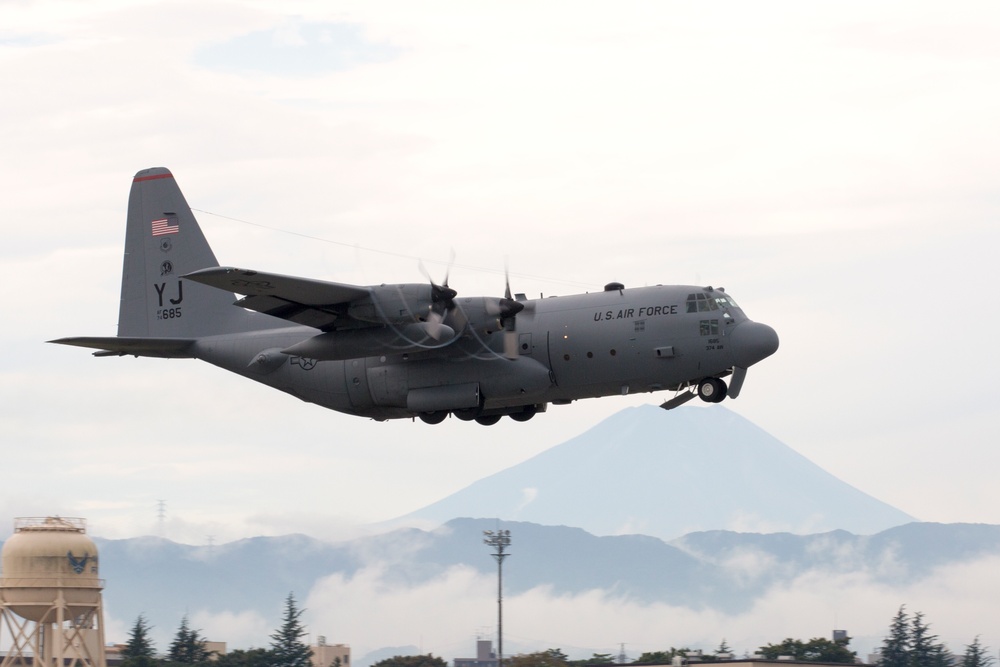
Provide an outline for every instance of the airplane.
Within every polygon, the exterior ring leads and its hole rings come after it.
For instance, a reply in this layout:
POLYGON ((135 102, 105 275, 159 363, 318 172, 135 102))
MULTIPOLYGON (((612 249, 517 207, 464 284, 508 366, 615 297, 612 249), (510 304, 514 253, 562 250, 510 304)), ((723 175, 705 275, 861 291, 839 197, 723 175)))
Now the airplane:
POLYGON ((522 423, 553 406, 588 398, 662 391, 676 392, 660 406, 670 410, 697 396, 712 404, 739 396, 749 367, 776 352, 779 342, 773 327, 750 320, 725 289, 708 286, 664 285, 630 288, 613 281, 598 292, 533 299, 511 294, 508 276, 504 297, 460 296, 447 282, 359 286, 220 265, 169 169, 158 167, 138 171, 132 182, 128 205, 122 284, 117 337, 65 337, 48 342, 94 349, 94 355, 198 359, 329 409, 381 421, 406 417, 437 425, 449 416, 490 426, 505 416, 522 423))

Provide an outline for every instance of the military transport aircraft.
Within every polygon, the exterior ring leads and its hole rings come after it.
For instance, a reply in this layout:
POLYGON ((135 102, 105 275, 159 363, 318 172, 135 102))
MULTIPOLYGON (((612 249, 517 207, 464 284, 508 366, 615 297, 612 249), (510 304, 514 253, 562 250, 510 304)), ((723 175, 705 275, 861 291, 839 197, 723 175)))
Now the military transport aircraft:
POLYGON ((505 415, 524 422, 553 404, 566 404, 578 399, 664 390, 678 393, 661 406, 669 410, 697 396, 710 403, 738 397, 749 367, 776 352, 779 338, 771 327, 751 321, 723 288, 673 285, 633 288, 612 281, 599 292, 532 300, 510 294, 509 279, 504 297, 464 297, 445 282, 361 286, 220 266, 169 169, 153 168, 138 172, 132 183, 128 207, 118 332, 117 337, 72 337, 50 342, 96 349, 95 356, 139 356, 199 359, 330 409, 380 420, 417 417, 434 425, 450 415, 489 426, 505 415))

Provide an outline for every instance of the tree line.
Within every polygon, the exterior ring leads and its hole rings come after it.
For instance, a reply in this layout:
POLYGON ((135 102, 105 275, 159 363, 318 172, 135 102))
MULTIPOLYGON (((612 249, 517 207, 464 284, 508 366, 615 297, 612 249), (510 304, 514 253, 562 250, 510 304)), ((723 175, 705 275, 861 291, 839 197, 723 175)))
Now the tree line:
MULTIPOLYGON (((878 667, 991 667, 995 661, 989 649, 981 644, 977 635, 960 657, 951 655, 945 646, 932 633, 923 613, 918 612, 910 616, 903 604, 891 621, 888 633, 879 649, 878 667)), ((852 664, 858 663, 857 653, 849 648, 850 636, 834 640, 815 638, 806 641, 791 638, 759 647, 757 654, 766 659, 776 660, 780 656, 790 656, 797 661, 852 664)), ((590 659, 572 660, 559 648, 551 648, 541 651, 519 654, 504 659, 504 667, 579 667, 616 664, 617 660, 611 654, 594 653, 590 659)), ((732 658, 732 651, 724 638, 714 652, 694 651, 688 648, 672 648, 664 650, 645 652, 629 664, 670 665, 678 656, 686 661, 697 655, 699 660, 708 662, 732 658)), ((429 654, 425 656, 397 656, 377 663, 371 667, 447 667, 447 663, 442 659, 429 654)))
MULTIPOLYGON (((206 638, 197 630, 192 630, 185 615, 165 657, 157 657, 149 633, 150 627, 142 615, 136 620, 123 653, 123 667, 178 667, 195 665, 199 667, 311 667, 311 648, 302 641, 306 631, 300 620, 303 610, 298 608, 293 595, 288 594, 281 625, 271 636, 270 649, 235 650, 224 655, 212 656, 205 648, 206 638)), ((957 661, 931 631, 923 613, 919 612, 910 615, 903 604, 892 620, 879 651, 877 667, 992 667, 994 658, 976 636, 957 661)), ((806 641, 791 638, 759 647, 761 657, 774 660, 781 656, 789 656, 798 661, 852 664, 858 662, 857 653, 849 648, 850 636, 834 640, 815 638, 806 641)), ((504 667, 583 667, 614 664, 618 661, 610 654, 594 653, 590 659, 572 660, 557 647, 541 651, 515 655, 504 659, 504 667)), ((629 664, 636 665, 649 664, 670 665, 677 656, 687 661, 695 655, 703 662, 732 657, 732 651, 724 638, 715 651, 706 653, 685 648, 674 648, 644 653, 629 664)), ((427 655, 396 656, 374 663, 371 667, 449 667, 443 658, 427 655)), ((340 667, 338 658, 333 665, 324 667, 340 667)))
MULTIPOLYGON (((141 613, 129 632, 128 640, 122 652, 124 667, 311 667, 312 649, 303 640, 307 633, 300 619, 304 609, 299 609, 291 592, 286 599, 281 625, 271 636, 270 648, 236 650, 219 655, 209 651, 206 647, 207 638, 202 635, 200 630, 192 629, 186 615, 182 620, 165 656, 159 657, 149 633, 152 628, 141 613)), ((341 667, 336 663, 329 667, 341 667)))

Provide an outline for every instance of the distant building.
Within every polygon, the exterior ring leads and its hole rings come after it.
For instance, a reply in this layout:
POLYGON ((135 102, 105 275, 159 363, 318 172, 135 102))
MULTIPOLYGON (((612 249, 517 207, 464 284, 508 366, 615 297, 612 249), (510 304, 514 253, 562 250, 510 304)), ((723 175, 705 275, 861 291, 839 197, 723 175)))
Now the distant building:
POLYGON ((499 661, 493 649, 491 640, 477 640, 476 645, 476 658, 454 658, 454 667, 498 667, 499 661))
POLYGON ((350 646, 343 644, 327 644, 326 636, 318 636, 316 645, 310 647, 312 650, 311 661, 313 667, 350 667, 351 663, 350 652, 350 646))
POLYGON ((206 640, 201 644, 209 654, 209 660, 211 661, 218 660, 219 656, 227 655, 227 642, 210 641, 206 640))

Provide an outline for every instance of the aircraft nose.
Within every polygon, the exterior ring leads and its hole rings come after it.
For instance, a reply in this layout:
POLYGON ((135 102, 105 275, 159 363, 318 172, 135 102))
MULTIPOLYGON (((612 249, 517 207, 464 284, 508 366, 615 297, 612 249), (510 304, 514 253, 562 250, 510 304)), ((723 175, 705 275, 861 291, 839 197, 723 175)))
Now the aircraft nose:
POLYGON ((735 365, 744 368, 758 362, 774 353, 779 348, 779 340, 776 331, 766 324, 750 321, 746 321, 737 325, 731 334, 730 344, 734 350, 735 365))

